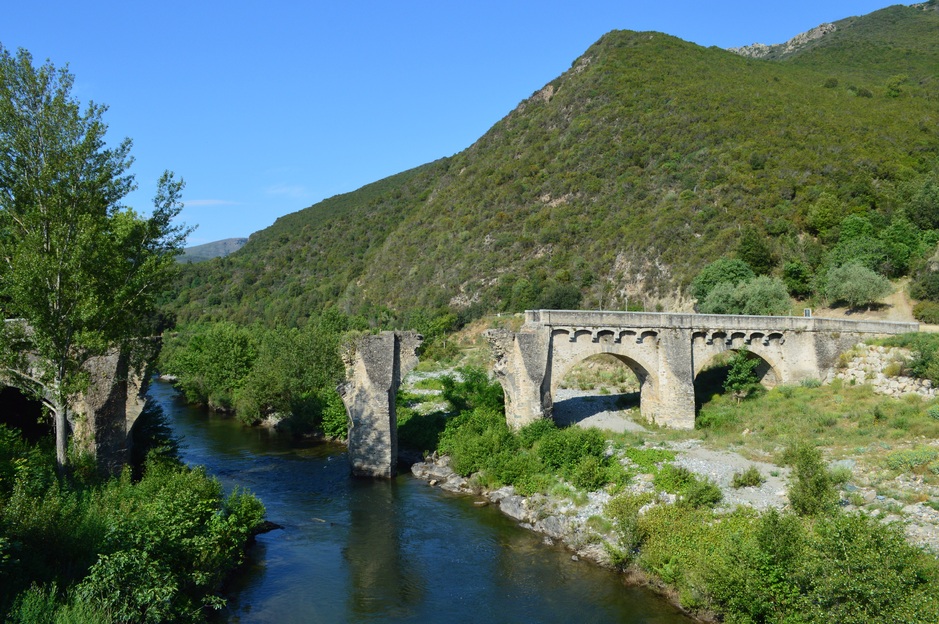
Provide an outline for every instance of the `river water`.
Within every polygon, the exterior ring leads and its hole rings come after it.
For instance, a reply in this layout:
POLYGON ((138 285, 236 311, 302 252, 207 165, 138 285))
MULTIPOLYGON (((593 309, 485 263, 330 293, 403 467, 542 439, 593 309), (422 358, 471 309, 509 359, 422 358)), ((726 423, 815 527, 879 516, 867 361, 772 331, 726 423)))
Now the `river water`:
POLYGON ((169 384, 154 382, 149 395, 162 406, 174 431, 182 440, 182 456, 186 463, 202 465, 227 488, 246 487, 265 503, 269 520, 284 527, 259 536, 249 551, 248 562, 231 585, 226 617, 229 622, 311 623, 320 622, 605 622, 674 624, 690 622, 667 603, 645 590, 625 586, 620 576, 586 562, 576 561, 561 547, 544 545, 541 536, 520 528, 493 507, 475 508, 472 498, 449 494, 405 474, 390 482, 350 479, 347 456, 341 446, 295 440, 263 429, 243 427, 231 418, 215 416, 184 404, 169 384))

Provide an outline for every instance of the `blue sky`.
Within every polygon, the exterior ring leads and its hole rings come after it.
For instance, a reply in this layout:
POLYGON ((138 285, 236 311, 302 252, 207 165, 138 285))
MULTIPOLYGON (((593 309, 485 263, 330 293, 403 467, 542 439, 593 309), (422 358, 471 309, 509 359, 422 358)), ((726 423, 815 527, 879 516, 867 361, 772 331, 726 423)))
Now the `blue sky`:
POLYGON ((26 48, 39 60, 68 65, 76 78, 75 97, 108 105, 109 141, 132 137, 138 188, 126 202, 140 211, 149 212, 159 173, 168 168, 187 180, 183 221, 199 228, 188 238, 191 245, 246 235, 269 226, 276 218, 398 172, 463 150, 522 101, 568 68, 573 61, 606 32, 617 29, 664 32, 704 46, 734 47, 755 42, 778 43, 824 22, 865 14, 890 4, 884 0, 688 1, 449 1, 250 2, 239 0, 224 2, 46 1, 8 3, 0 20, 0 44, 9 49, 26 48))

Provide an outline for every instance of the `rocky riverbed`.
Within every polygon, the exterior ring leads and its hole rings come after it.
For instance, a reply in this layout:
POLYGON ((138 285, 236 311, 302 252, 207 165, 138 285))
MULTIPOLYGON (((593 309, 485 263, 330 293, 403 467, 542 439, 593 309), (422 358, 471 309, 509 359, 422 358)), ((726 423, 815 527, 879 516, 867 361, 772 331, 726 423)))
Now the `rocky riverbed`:
MULTIPOLYGON (((528 497, 517 494, 511 486, 484 491, 474 481, 455 474, 444 457, 433 457, 413 465, 412 473, 436 487, 479 497, 481 504, 494 504, 524 527, 542 533, 548 542, 560 541, 572 549, 577 557, 584 557, 603 565, 610 565, 608 550, 603 544, 613 536, 598 534, 587 526, 592 516, 602 516, 611 495, 604 491, 592 492, 578 505, 568 498, 554 499, 538 494, 528 497)), ((905 475, 888 479, 877 469, 851 459, 833 462, 832 468, 850 472, 850 476, 841 487, 841 504, 847 510, 858 510, 888 522, 901 523, 910 541, 939 555, 939 512, 926 503, 939 501, 939 488, 924 483, 921 477, 905 475)), ((673 463, 712 481, 722 489, 723 499, 718 509, 728 511, 739 505, 748 506, 761 511, 771 508, 784 509, 789 505, 787 491, 790 472, 788 468, 749 459, 735 452, 709 449, 699 440, 657 443, 656 447, 672 450, 676 456, 673 463), (754 466, 765 480, 759 487, 732 487, 733 476, 746 470, 754 466)), ((565 389, 556 397, 557 419, 563 423, 619 431, 644 432, 646 427, 637 418, 638 410, 621 410, 616 404, 622 400, 615 396, 587 396, 586 392, 565 389)), ((652 483, 653 475, 639 473, 632 478, 625 490, 635 493, 654 493, 657 505, 675 503, 674 494, 656 493, 652 483)), ((620 460, 629 467, 629 460, 621 456, 620 460)))

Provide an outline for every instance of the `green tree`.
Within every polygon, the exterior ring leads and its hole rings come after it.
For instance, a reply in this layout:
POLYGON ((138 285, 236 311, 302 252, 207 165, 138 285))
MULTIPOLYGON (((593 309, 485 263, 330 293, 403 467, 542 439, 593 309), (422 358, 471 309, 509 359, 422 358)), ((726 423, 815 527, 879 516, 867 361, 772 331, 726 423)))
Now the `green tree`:
POLYGON ((797 261, 792 261, 785 264, 783 268, 783 280, 789 293, 794 297, 800 298, 804 298, 808 296, 812 293, 812 272, 804 263, 797 261))
POLYGON ((36 395, 52 413, 56 434, 57 460, 60 468, 65 466, 70 395, 83 388, 85 377, 81 368, 88 358, 116 347, 130 345, 133 339, 149 333, 148 324, 155 306, 154 299, 170 278, 175 256, 189 230, 171 222, 181 210, 180 193, 184 185, 167 172, 160 180, 153 214, 146 219, 119 203, 134 187, 134 177, 129 174, 131 141, 127 138, 112 149, 105 144, 104 106, 89 104, 84 111, 71 94, 74 78, 65 68, 57 69, 50 63, 35 68, 30 54, 22 49, 14 56, 0 47, 0 304, 4 318, 24 321, 4 324, 2 345, 7 373, 17 378, 17 384, 36 395), (26 352, 39 356, 27 367, 26 352))
POLYGON ((927 178, 914 191, 909 203, 906 207, 906 213, 909 219, 921 229, 926 230, 939 228, 939 180, 927 178))
POLYGON ((827 276, 826 295, 833 301, 843 301, 855 308, 873 303, 890 293, 891 287, 887 279, 859 263, 853 262, 830 270, 827 276))
POLYGON ((772 252, 767 243, 765 234, 752 227, 744 229, 737 247, 737 256, 749 265, 756 274, 763 275, 768 274, 772 269, 776 261, 772 252))
POLYGON ((726 282, 717 285, 699 306, 701 313, 719 314, 787 315, 792 304, 785 285, 779 278, 771 278, 767 276, 759 276, 736 286, 726 282))
POLYGON ((744 346, 733 355, 724 385, 725 391, 732 393, 738 403, 749 394, 752 388, 759 382, 755 370, 761 361, 755 357, 751 357, 748 350, 744 346))
POLYGON ((718 285, 724 283, 736 285, 755 277, 755 273, 747 263, 740 259, 721 258, 705 266, 694 279, 691 285, 691 293, 699 302, 703 302, 710 292, 718 285))

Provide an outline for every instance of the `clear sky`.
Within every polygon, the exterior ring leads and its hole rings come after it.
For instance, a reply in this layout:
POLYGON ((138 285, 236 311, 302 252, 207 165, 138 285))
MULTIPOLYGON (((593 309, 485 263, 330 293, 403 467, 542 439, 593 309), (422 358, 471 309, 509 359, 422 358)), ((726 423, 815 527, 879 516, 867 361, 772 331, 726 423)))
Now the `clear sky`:
POLYGON ((158 176, 166 168, 185 178, 183 221, 199 228, 189 237, 189 245, 248 235, 269 225, 280 216, 387 176, 463 150, 524 99, 561 73, 604 33, 616 29, 664 32, 704 46, 732 47, 754 43, 779 43, 822 23, 873 11, 891 4, 886 0, 791 0, 783 2, 676 0, 582 0, 567 3, 554 0, 306 1, 113 0, 6 2, 0 17, 0 43, 7 49, 27 48, 37 60, 69 65, 76 78, 75 97, 108 105, 109 141, 132 137, 138 189, 126 202, 140 211, 149 213, 158 176))

